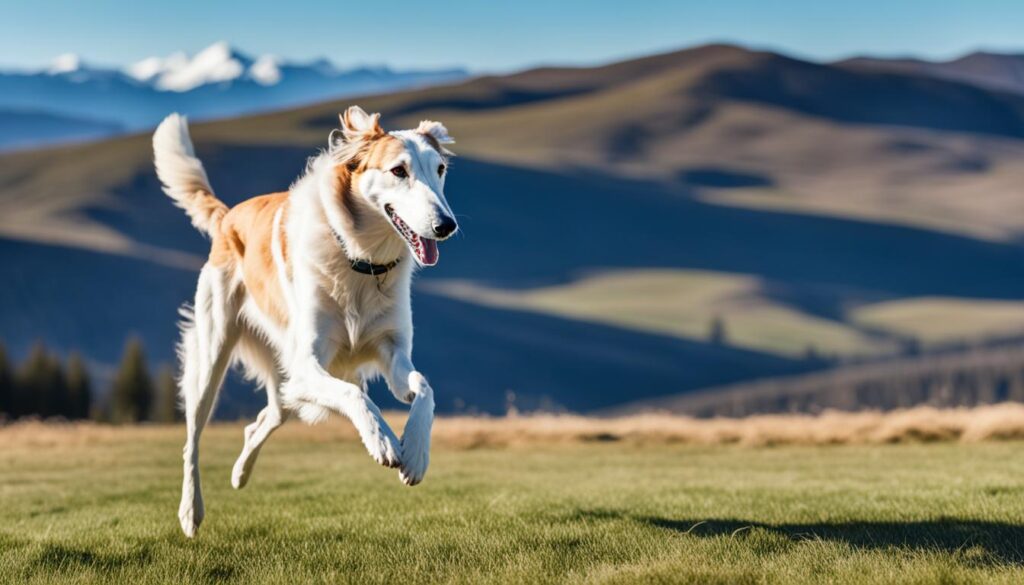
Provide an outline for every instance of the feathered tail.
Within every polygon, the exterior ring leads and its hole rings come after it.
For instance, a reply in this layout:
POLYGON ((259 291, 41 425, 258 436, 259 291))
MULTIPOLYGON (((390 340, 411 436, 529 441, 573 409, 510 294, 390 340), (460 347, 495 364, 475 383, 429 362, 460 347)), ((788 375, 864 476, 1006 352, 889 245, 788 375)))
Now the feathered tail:
POLYGON ((228 210, 227 206, 214 195, 202 164, 195 156, 185 117, 176 113, 168 116, 157 128, 153 136, 154 162, 157 174, 165 192, 174 201, 177 206, 185 210, 195 227, 204 233, 211 234, 218 232, 220 222, 228 210))

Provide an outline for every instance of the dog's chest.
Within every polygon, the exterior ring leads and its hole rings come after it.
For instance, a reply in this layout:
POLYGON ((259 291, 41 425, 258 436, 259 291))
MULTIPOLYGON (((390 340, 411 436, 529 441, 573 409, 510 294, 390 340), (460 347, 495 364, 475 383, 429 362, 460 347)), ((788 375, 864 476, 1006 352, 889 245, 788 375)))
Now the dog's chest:
POLYGON ((355 274, 343 279, 331 279, 323 289, 324 293, 321 304, 321 334, 330 342, 323 348, 329 352, 331 363, 341 363, 370 361, 378 356, 377 350, 379 345, 394 334, 396 329, 394 289, 378 285, 374 276, 355 274))

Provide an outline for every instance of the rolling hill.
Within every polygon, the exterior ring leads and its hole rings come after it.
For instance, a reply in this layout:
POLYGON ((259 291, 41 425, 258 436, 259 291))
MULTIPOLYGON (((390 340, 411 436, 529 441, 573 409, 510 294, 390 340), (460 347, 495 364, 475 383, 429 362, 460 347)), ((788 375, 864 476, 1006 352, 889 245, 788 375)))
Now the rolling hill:
POLYGON ((870 57, 859 57, 840 61, 839 65, 857 69, 920 74, 967 83, 994 90, 1024 94, 1024 54, 1004 54, 981 51, 976 51, 948 61, 931 61, 911 58, 893 59, 870 57))
MULTIPOLYGON (((439 390, 439 409, 502 412, 506 407, 592 410, 774 376, 810 372, 847 360, 898 356, 934 343, 1007 334, 1004 315, 1024 315, 1023 197, 1024 97, 930 76, 817 64, 731 46, 714 45, 591 68, 550 68, 198 125, 192 133, 217 193, 229 203, 287 186, 336 123, 337 112, 353 102, 383 114, 387 128, 408 127, 427 117, 447 123, 459 152, 447 189, 465 236, 447 244, 440 267, 422 272, 415 288, 416 361, 439 390), (951 305, 973 317, 920 334, 919 322, 941 321, 951 305)), ((156 360, 171 360, 175 307, 188 298, 206 243, 160 192, 151 168, 148 136, 140 134, 96 144, 0 156, 0 254, 13 284, 0 290, 0 334, 19 351, 38 336, 63 349, 81 347, 100 365, 113 363, 128 331, 142 334, 156 360)), ((244 409, 246 395, 233 394, 222 412, 244 409)))
POLYGON ((124 131, 117 123, 103 122, 44 112, 0 109, 0 151, 33 147, 55 142, 74 142, 94 140, 111 136, 124 131))

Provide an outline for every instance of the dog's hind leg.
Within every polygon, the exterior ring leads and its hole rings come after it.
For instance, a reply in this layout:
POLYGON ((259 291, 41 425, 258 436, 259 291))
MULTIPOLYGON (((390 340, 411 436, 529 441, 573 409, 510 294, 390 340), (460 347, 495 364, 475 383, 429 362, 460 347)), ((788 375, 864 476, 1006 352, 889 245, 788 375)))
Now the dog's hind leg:
POLYGON ((187 435, 183 452, 184 472, 179 517, 182 529, 191 538, 204 518, 204 511, 199 472, 199 442, 201 433, 211 414, 239 334, 237 296, 230 286, 230 276, 225 270, 206 264, 200 274, 192 320, 184 325, 180 350, 183 365, 180 389, 184 401, 187 435))
POLYGON ((248 483, 261 448, 272 432, 285 423, 289 413, 281 405, 281 396, 278 392, 281 381, 279 375, 275 373, 273 379, 266 381, 266 407, 258 415, 255 422, 246 427, 245 434, 246 443, 238 460, 231 471, 231 485, 237 490, 245 488, 248 483))
POLYGON ((244 440, 243 449, 233 468, 231 480, 233 488, 239 489, 245 486, 250 476, 261 447, 271 433, 285 422, 288 412, 282 408, 279 392, 281 377, 275 356, 276 352, 264 341, 264 333, 251 325, 243 324, 243 330, 235 354, 236 359, 241 363, 248 378, 255 380, 263 387, 267 394, 268 404, 259 414, 256 421, 246 427, 243 434, 244 440))

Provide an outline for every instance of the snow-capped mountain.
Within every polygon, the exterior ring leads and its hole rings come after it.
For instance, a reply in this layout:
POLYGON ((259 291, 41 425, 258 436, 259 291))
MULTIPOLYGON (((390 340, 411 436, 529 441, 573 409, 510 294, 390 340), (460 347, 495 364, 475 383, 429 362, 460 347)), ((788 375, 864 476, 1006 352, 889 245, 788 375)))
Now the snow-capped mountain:
MULTIPOLYGON (((350 95, 378 93, 454 81, 467 77, 468 73, 462 69, 398 71, 385 67, 342 69, 323 59, 305 63, 293 63, 272 55, 252 57, 233 48, 227 42, 217 42, 193 55, 177 52, 165 57, 149 57, 120 69, 92 66, 76 54, 65 54, 56 58, 49 67, 39 71, 0 72, 0 111, 9 118, 23 112, 37 118, 52 116, 95 122, 101 127, 131 131, 153 126, 169 112, 178 111, 197 119, 224 117, 303 105, 350 95)), ((53 133, 53 123, 48 124, 46 136, 32 136, 31 124, 23 123, 14 128, 0 123, 0 149, 18 144, 61 141, 62 137, 53 133)))
POLYGON ((281 81, 281 76, 277 64, 277 58, 271 55, 263 56, 254 61, 247 56, 233 49, 225 42, 217 42, 190 58, 184 52, 177 52, 165 58, 151 57, 138 62, 126 68, 123 72, 138 81, 163 91, 185 92, 207 84, 229 82, 240 79, 251 79, 262 85, 273 85, 281 81))
POLYGON ((78 71, 82 69, 82 64, 81 59, 78 55, 71 53, 67 53, 59 56, 53 61, 47 72, 52 75, 56 75, 78 71))

